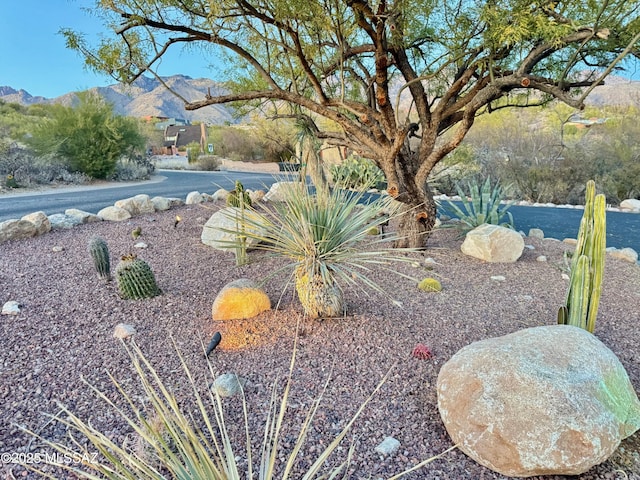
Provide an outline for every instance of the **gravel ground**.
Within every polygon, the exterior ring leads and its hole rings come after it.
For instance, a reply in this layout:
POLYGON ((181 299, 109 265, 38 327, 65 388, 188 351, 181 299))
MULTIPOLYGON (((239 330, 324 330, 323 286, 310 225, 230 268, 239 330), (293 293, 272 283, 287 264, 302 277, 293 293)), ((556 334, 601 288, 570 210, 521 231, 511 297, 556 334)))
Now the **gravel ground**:
MULTIPOLYGON (((48 439, 66 442, 65 427, 46 416, 58 413, 58 400, 119 443, 132 442, 131 430, 82 383, 81 376, 121 404, 106 372, 110 372, 129 391, 139 395, 139 387, 124 347, 112 336, 115 325, 129 322, 138 330, 134 339, 187 410, 193 406, 188 386, 173 346, 174 341, 204 391, 209 381, 202 349, 217 330, 222 333, 222 343, 210 356, 214 373, 234 372, 248 380, 246 395, 253 444, 260 446, 272 384, 286 377, 298 328, 298 347, 290 401, 282 438, 284 458, 311 403, 330 379, 301 455, 300 468, 307 467, 353 415, 390 368, 390 376, 353 427, 335 461, 345 456, 350 444, 355 448, 349 479, 384 479, 452 446, 437 411, 435 384, 439 369, 456 351, 473 341, 506 334, 523 328, 554 323, 568 284, 562 276, 565 244, 552 240, 525 239, 530 248, 515 264, 487 264, 464 256, 453 231, 437 231, 425 252, 413 254, 415 262, 395 267, 413 280, 379 271, 371 273, 404 307, 399 308, 382 295, 346 290, 349 314, 346 318, 313 321, 304 318, 286 278, 269 278, 264 288, 277 308, 248 321, 212 322, 210 308, 217 293, 227 282, 242 277, 263 280, 283 263, 250 251, 251 264, 236 268, 233 255, 215 251, 199 242, 203 224, 217 206, 186 206, 120 223, 103 222, 0 245, 0 302, 14 300, 22 304, 19 316, 0 316, 0 453, 47 452, 47 448, 18 429, 17 425, 28 427, 48 439), (126 302, 118 296, 114 282, 106 284, 98 280, 86 247, 94 234, 107 239, 114 269, 118 257, 133 250, 132 230, 139 226, 148 248, 136 252, 152 266, 163 294, 153 299, 126 302), (383 458, 373 450, 388 435, 402 442, 398 454, 383 458), (439 277, 444 289, 439 293, 419 293, 415 283, 426 276, 439 277), (429 361, 412 358, 411 351, 418 342, 428 345, 435 355, 429 361), (424 259, 429 257, 436 261, 431 271, 424 259), (506 277, 502 283, 489 278, 497 274, 506 277), (547 255, 548 262, 535 261, 538 255, 547 255), (184 220, 173 228, 176 213, 184 220)), ((608 257, 596 335, 619 356, 636 389, 640 392, 640 267, 608 257)), ((421 479, 499 479, 503 477, 473 462, 459 451, 453 451, 406 478, 421 479)), ((640 479, 640 433, 626 440, 611 459, 575 479, 640 479)), ((241 452, 243 444, 241 400, 236 397, 224 401, 228 420, 241 452)), ((1 479, 32 477, 20 465, 0 465, 1 479)), ((74 478, 53 470, 61 478, 74 478)))

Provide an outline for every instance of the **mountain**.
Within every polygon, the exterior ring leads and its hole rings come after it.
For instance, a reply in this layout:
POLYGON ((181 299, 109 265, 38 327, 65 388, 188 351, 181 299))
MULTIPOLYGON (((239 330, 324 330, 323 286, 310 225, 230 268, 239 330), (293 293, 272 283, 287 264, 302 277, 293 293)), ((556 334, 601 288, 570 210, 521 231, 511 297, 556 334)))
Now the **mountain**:
MULTIPOLYGON (((114 106, 115 111, 121 115, 137 117, 151 116, 177 118, 214 124, 235 123, 232 108, 222 105, 214 105, 193 111, 186 111, 182 100, 167 90, 158 79, 142 76, 131 85, 116 84, 106 87, 96 87, 89 89, 98 93, 114 106)), ((609 76, 605 85, 596 87, 587 99, 587 104, 601 107, 615 105, 640 105, 640 82, 616 76, 609 76)), ((162 78, 165 83, 189 101, 202 100, 209 91, 213 96, 224 91, 220 84, 208 79, 193 79, 181 74, 162 78)), ((39 96, 33 96, 24 90, 16 90, 7 86, 0 86, 0 99, 8 103, 18 103, 24 105, 39 103, 58 103, 69 106, 74 105, 78 100, 76 93, 68 93, 57 98, 49 99, 39 96)))
MULTIPOLYGON (((234 123, 233 110, 222 105, 215 105, 206 107, 193 111, 186 111, 182 100, 167 90, 158 79, 146 77, 142 77, 130 85, 116 84, 105 87, 94 87, 88 90, 97 93, 114 106, 115 112, 120 115, 136 117, 154 116, 159 117, 177 118, 214 124, 234 123)), ((207 79, 195 79, 182 75, 176 75, 169 77, 163 77, 162 81, 182 96, 189 101, 202 100, 209 91, 214 95, 224 91, 222 87, 214 81, 207 79)), ((52 99, 39 96, 33 96, 23 90, 18 90, 5 86, 0 86, 0 99, 8 103, 18 103, 24 105, 29 105, 39 103, 56 103, 68 106, 72 106, 78 102, 78 97, 74 91, 52 99)))

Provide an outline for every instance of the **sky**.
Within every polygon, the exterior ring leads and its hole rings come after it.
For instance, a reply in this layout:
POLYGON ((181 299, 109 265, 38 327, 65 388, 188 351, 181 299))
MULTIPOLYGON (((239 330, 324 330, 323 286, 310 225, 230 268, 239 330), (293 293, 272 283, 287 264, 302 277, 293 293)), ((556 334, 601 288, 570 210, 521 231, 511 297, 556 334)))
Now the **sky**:
MULTIPOLYGON (((116 83, 111 77, 98 75, 85 69, 83 60, 78 53, 66 48, 64 37, 58 33, 61 28, 69 28, 85 34, 92 44, 97 44, 101 34, 108 35, 109 31, 102 25, 101 21, 83 9, 93 7, 93 0, 0 0, 0 86, 8 86, 18 90, 23 89, 32 95, 53 98, 72 91, 84 90, 92 87, 110 85, 116 83)), ((212 73, 205 65, 205 62, 187 54, 178 53, 164 60, 159 74, 166 76, 182 74, 195 78, 210 78, 212 73)))

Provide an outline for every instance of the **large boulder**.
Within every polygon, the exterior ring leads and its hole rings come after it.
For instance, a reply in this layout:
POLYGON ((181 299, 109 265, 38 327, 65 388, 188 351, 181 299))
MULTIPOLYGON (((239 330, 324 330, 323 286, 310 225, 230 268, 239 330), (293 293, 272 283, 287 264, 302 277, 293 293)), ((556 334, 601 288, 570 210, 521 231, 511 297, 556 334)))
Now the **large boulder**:
POLYGON ((104 220, 111 221, 122 221, 130 219, 132 215, 126 210, 122 208, 115 206, 109 206, 100 210, 97 215, 104 220))
POLYGON ((493 262, 512 263, 519 259, 524 249, 524 241, 521 235, 517 232, 511 229, 497 225, 487 224, 483 224, 468 232, 464 241, 461 247, 462 252, 467 255, 480 259, 487 262, 493 262))
POLYGON ((98 216, 98 215, 78 209, 69 209, 65 210, 65 215, 76 218, 80 221, 81 224, 93 223, 102 221, 103 219, 98 216))
MULTIPOLYGON (((240 219, 240 209, 233 207, 226 207, 214 213, 205 224, 201 236, 201 240, 203 244, 207 245, 220 250, 233 250, 234 247, 229 242, 236 242, 236 235, 230 231, 236 231, 240 219)), ((249 250, 260 242, 255 239, 247 237, 246 245, 249 250)), ((247 219, 256 213, 249 210, 245 210, 244 214, 247 219)), ((258 235, 263 235, 264 231, 258 231, 254 228, 247 230, 258 235)))
POLYGON ((204 202, 205 200, 203 196, 200 192, 195 191, 191 191, 193 192, 188 193, 185 200, 185 204, 188 205, 199 204, 204 202))
POLYGON ((131 216, 154 213, 156 209, 148 194, 140 194, 133 197, 123 199, 115 202, 114 206, 128 211, 131 216))
POLYGON ((63 214, 53 214, 48 217, 50 223, 53 230, 62 229, 70 229, 82 223, 82 221, 79 217, 63 214))
POLYGON ((218 294, 212 306, 212 316, 213 320, 227 320, 252 318, 261 313, 270 309, 271 305, 270 300, 262 288, 259 287, 253 280, 242 278, 231 282, 224 287, 218 294))
POLYGON ((623 201, 622 201, 620 205, 620 209, 624 211, 636 212, 640 212, 640 200, 638 199, 627 199, 623 201))
POLYGON ((0 223, 0 243, 10 240, 17 240, 32 237, 37 235, 37 230, 35 224, 29 221, 22 219, 10 219, 0 223))
POLYGON ((264 195, 263 200, 269 202, 277 202, 284 201, 287 189, 296 188, 301 188, 300 182, 292 182, 282 181, 273 183, 268 192, 264 195))
POLYGON ((41 235, 49 232, 53 228, 46 214, 41 211, 39 211, 23 216, 22 219, 33 223, 36 229, 36 235, 41 235))
POLYGON ((461 450, 479 463, 506 476, 521 477, 540 475, 577 475, 604 461, 615 451, 622 439, 631 435, 640 428, 640 402, 621 363, 615 355, 593 335, 581 328, 565 325, 553 325, 526 329, 502 337, 476 342, 461 349, 440 370, 437 382, 438 408, 448 433, 461 450))

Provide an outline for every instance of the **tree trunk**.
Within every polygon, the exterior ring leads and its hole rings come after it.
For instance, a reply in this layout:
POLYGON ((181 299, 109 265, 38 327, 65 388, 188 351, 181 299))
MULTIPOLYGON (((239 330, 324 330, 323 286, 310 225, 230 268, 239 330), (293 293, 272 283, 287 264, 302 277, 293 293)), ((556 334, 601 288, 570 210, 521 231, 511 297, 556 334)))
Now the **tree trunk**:
POLYGON ((428 239, 431 234, 435 224, 437 208, 432 194, 426 186, 425 191, 425 201, 419 204, 403 203, 399 219, 398 232, 399 239, 395 243, 395 248, 410 248, 425 249, 428 239))

